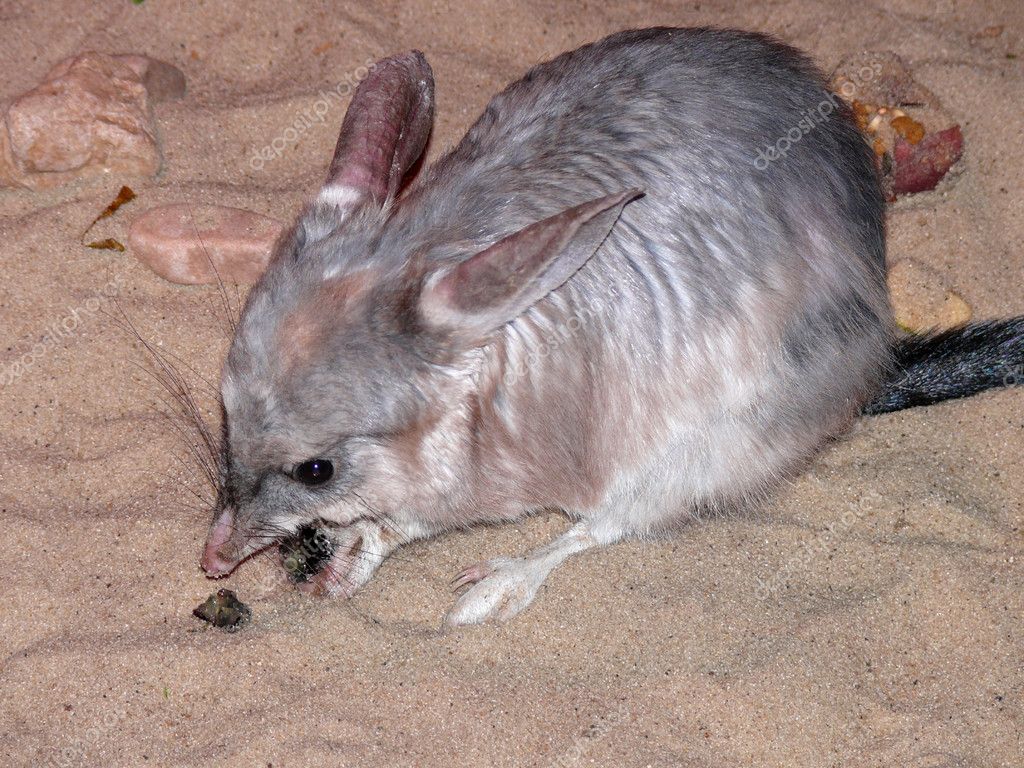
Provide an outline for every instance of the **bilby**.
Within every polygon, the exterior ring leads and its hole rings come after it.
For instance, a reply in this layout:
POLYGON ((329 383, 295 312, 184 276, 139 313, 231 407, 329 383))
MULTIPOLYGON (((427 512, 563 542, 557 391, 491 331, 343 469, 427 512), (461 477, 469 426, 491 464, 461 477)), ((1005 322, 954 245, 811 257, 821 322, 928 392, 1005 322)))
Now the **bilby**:
POLYGON ((822 78, 803 55, 764 36, 727 30, 662 28, 622 32, 536 67, 493 99, 461 142, 403 190, 403 179, 421 156, 433 123, 433 78, 426 60, 417 51, 380 61, 356 90, 343 124, 326 184, 279 245, 265 274, 249 295, 227 358, 221 388, 226 423, 218 506, 201 562, 208 575, 224 576, 251 554, 309 525, 325 525, 334 543, 332 561, 306 588, 346 597, 364 583, 397 545, 477 523, 514 520, 539 509, 559 508, 574 522, 567 532, 533 553, 473 565, 456 578, 464 589, 446 619, 452 625, 508 619, 527 606, 550 571, 573 553, 625 539, 666 533, 701 515, 760 503, 859 416, 957 397, 999 385, 1024 362, 1024 319, 991 323, 898 341, 886 286, 884 204, 871 152, 842 103, 772 163, 758 162, 758 150, 775 142, 829 96, 822 78))

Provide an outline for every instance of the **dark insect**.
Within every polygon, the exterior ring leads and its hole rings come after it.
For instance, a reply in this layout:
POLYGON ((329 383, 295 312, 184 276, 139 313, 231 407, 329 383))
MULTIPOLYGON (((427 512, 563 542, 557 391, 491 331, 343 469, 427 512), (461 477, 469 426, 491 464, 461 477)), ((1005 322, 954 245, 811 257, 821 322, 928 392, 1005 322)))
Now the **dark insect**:
POLYGON ((324 529, 311 526, 304 526, 293 536, 279 543, 279 551, 282 565, 292 583, 305 582, 322 570, 334 555, 334 546, 324 529))

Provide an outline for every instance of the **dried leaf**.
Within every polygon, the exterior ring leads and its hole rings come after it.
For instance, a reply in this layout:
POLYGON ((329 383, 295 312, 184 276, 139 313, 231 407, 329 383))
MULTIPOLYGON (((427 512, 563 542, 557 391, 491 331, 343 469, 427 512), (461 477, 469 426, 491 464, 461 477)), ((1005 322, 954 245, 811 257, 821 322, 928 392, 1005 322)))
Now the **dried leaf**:
POLYGON ((122 186, 118 194, 115 198, 92 222, 86 232, 99 221, 103 219, 111 216, 123 205, 133 200, 136 196, 133 190, 127 186, 122 186))
POLYGON ((125 252, 125 246, 117 240, 112 238, 108 238, 103 240, 90 242, 86 244, 86 247, 103 250, 112 250, 120 252, 125 252))
MULTIPOLYGON (((120 207, 135 199, 136 195, 130 187, 122 186, 117 196, 90 224, 82 234, 82 241, 98 222, 113 215, 120 207)), ((118 241, 111 239, 89 243, 86 247, 109 250, 115 250, 123 252, 126 248, 118 241)))

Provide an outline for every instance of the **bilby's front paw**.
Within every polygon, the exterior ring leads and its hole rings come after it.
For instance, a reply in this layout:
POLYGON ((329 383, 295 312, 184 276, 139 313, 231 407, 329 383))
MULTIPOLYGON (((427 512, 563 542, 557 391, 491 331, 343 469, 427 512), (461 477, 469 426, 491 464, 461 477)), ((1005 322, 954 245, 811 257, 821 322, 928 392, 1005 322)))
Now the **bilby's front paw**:
POLYGON ((504 622, 514 617, 531 603, 550 569, 528 558, 498 558, 470 566, 460 573, 453 582, 456 588, 469 587, 458 599, 444 620, 451 626, 482 623, 491 621, 504 622))
POLYGON ((446 623, 453 626, 494 621, 504 622, 515 616, 531 603, 548 574, 568 557, 596 545, 596 541, 586 522, 580 521, 559 537, 522 558, 500 558, 480 563, 464 570, 454 581, 456 589, 468 586, 468 590, 460 596, 446 618, 446 623))
MULTIPOLYGON (((303 574, 296 584, 297 588, 304 593, 324 596, 349 598, 369 580, 396 545, 385 536, 380 525, 371 521, 360 520, 342 528, 322 530, 329 543, 328 548, 331 553, 326 563, 322 564, 311 574, 303 574)), ((323 545, 318 552, 323 553, 323 545)))

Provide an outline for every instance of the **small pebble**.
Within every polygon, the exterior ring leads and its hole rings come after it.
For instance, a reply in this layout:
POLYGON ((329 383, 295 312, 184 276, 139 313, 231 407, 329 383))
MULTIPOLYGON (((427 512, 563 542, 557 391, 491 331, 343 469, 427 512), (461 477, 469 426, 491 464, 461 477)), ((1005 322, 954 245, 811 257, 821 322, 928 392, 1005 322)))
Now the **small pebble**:
POLYGON ((193 610, 193 615, 198 618, 226 631, 233 632, 241 628, 251 619, 252 613, 250 608, 239 600, 234 592, 228 589, 219 589, 216 594, 211 594, 207 599, 193 610))
POLYGON ((264 271, 275 243, 284 226, 276 220, 242 209, 213 205, 170 204, 151 209, 134 221, 130 228, 128 242, 133 254, 157 274, 172 282, 182 284, 204 284, 220 281, 235 283, 254 283, 264 271))

